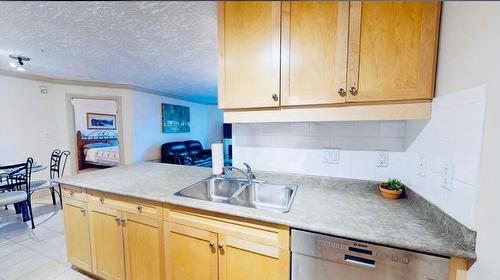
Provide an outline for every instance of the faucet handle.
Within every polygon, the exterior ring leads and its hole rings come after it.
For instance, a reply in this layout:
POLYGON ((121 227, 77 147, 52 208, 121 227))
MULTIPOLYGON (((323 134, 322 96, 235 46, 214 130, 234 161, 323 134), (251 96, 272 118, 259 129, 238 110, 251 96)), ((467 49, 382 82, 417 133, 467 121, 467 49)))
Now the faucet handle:
POLYGON ((247 174, 251 179, 255 179, 256 177, 254 173, 253 174, 252 169, 249 164, 245 163, 242 164, 245 165, 247 169, 247 174))
POLYGON ((249 164, 245 163, 242 164, 245 165, 245 166, 247 170, 247 172, 251 173, 252 171, 252 170, 249 164))

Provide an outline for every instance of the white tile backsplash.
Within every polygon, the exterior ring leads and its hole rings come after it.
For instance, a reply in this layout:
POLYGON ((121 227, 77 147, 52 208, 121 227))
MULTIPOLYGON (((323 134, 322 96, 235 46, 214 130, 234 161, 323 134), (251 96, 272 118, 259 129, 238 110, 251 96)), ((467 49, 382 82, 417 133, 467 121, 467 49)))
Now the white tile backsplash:
POLYGON ((390 177, 400 178, 415 191, 432 202, 462 223, 472 228, 474 224, 473 213, 481 147, 486 97, 486 86, 482 86, 434 98, 431 120, 419 121, 379 121, 345 122, 289 123, 254 124, 233 124, 233 157, 235 166, 239 166, 244 162, 249 163, 254 169, 302 174, 384 181, 390 177), (451 191, 440 186, 443 161, 453 166, 453 177, 451 191), (340 148, 339 164, 323 163, 324 148, 340 148), (389 167, 376 167, 376 150, 389 150, 389 167), (420 155, 425 157, 425 177, 419 176, 417 165, 420 155))
POLYGON ((406 122, 404 121, 382 121, 380 122, 379 131, 379 136, 382 137, 406 137, 406 122))

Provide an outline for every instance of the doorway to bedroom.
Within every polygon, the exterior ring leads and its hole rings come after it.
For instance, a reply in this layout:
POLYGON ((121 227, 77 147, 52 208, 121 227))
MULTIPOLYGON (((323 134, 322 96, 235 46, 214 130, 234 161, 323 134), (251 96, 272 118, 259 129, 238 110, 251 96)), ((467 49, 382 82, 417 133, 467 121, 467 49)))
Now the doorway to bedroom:
POLYGON ((78 173, 85 172, 117 166, 122 162, 122 148, 121 141, 119 107, 119 99, 108 98, 102 99, 98 98, 78 97, 71 97, 71 103, 74 128, 72 132, 74 141, 74 151, 76 163, 76 169, 78 173))

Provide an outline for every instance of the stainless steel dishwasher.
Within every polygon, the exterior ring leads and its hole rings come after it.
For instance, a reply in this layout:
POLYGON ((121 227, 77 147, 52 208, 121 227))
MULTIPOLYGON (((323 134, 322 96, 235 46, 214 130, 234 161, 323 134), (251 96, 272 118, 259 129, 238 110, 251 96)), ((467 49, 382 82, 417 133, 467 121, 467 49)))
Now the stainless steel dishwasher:
POLYGON ((450 262, 449 258, 436 256, 383 246, 304 231, 292 229, 291 243, 292 253, 292 280, 404 280, 448 280, 449 266, 450 262))

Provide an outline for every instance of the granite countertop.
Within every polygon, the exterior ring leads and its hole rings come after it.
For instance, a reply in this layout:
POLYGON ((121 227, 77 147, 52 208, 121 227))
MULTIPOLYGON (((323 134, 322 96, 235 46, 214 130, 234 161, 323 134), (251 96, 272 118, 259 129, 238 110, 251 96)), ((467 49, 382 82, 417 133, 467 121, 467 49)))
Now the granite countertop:
POLYGON ((402 248, 445 256, 461 257, 473 260, 476 258, 473 245, 452 234, 426 216, 424 211, 415 208, 407 198, 394 201, 384 200, 378 193, 374 182, 323 177, 266 173, 257 173, 257 178, 266 180, 272 183, 295 184, 299 186, 292 207, 288 213, 279 213, 176 196, 174 193, 211 175, 211 169, 149 162, 145 162, 80 174, 60 179, 59 183, 95 190, 167 203, 284 225, 295 228, 402 248))

